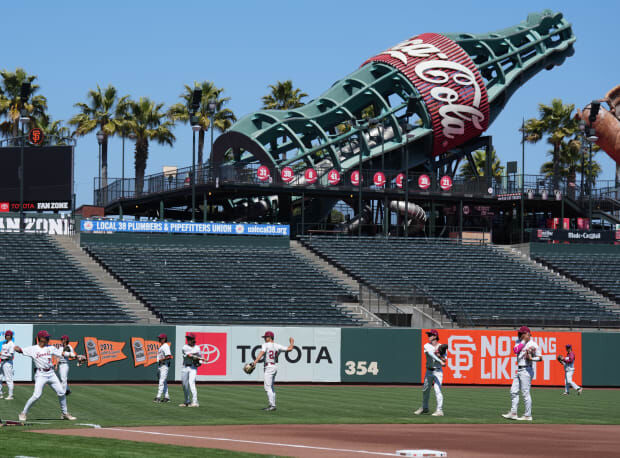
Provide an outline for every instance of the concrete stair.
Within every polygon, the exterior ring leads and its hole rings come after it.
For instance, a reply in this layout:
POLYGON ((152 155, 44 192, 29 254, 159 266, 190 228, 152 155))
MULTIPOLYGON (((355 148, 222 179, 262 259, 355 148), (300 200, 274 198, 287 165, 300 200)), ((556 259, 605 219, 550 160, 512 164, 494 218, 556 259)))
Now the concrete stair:
POLYGON ((57 235, 51 237, 58 247, 64 251, 68 257, 94 277, 97 284, 112 297, 119 302, 128 313, 137 319, 138 324, 159 324, 160 320, 139 300, 115 278, 99 264, 88 255, 79 245, 79 236, 74 236, 70 237, 57 235))
POLYGON ((394 315, 411 315, 411 328, 452 328, 456 325, 446 316, 428 304, 420 303, 400 303, 392 301, 361 283, 344 271, 325 260, 299 241, 291 240, 290 245, 291 251, 306 259, 310 263, 330 277, 336 279, 353 291, 358 291, 358 303, 348 303, 340 306, 347 307, 357 318, 366 322, 366 326, 390 326, 379 315, 389 314, 394 315))
POLYGON ((291 240, 290 245, 291 252, 295 254, 309 263, 328 277, 333 279, 345 286, 355 296, 357 296, 358 302, 348 302, 336 305, 341 309, 348 312, 355 318, 362 322, 364 326, 371 327, 381 327, 390 326, 386 322, 369 310, 369 309, 359 302, 359 298, 360 284, 345 272, 332 265, 301 244, 299 241, 291 240))
POLYGON ((586 297, 594 301, 602 304, 606 307, 617 311, 620 310, 620 305, 591 289, 534 260, 529 256, 529 251, 526 253, 517 248, 503 245, 494 245, 493 247, 503 253, 527 265, 533 269, 551 276, 563 286, 568 289, 572 290, 578 294, 586 297))

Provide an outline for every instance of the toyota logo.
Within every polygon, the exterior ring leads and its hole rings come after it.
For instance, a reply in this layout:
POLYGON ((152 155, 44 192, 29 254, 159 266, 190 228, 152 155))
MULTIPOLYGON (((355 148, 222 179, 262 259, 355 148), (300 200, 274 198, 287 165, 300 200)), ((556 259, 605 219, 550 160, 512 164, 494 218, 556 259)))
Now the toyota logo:
POLYGON ((199 346, 202 357, 206 360, 206 364, 210 364, 214 363, 218 360, 220 356, 220 352, 219 348, 211 344, 201 344, 199 346))

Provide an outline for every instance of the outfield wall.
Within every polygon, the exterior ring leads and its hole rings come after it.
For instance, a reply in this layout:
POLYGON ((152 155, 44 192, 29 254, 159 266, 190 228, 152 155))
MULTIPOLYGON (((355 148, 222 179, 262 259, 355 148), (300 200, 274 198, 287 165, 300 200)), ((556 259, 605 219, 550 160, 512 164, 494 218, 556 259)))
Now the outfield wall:
MULTIPOLYGON (((0 336, 9 328, 14 331, 17 344, 24 347, 32 343, 38 330, 45 329, 52 335, 53 343, 58 344, 61 334, 67 334, 78 353, 87 355, 88 363, 80 367, 71 363, 70 379, 78 382, 154 381, 157 371, 156 355, 158 334, 166 333, 174 351, 174 373, 169 379, 181 380, 182 362, 180 356, 185 334, 191 331, 197 335, 197 342, 209 363, 199 367, 198 380, 218 382, 256 382, 262 380, 262 366, 251 375, 244 374, 241 367, 259 355, 263 332, 269 329, 275 332, 276 342, 288 346, 289 336, 295 339, 294 350, 279 356, 278 382, 374 383, 381 384, 398 383, 417 384, 423 381, 425 360, 422 356, 422 346, 426 341, 425 330, 396 328, 267 327, 263 326, 173 326, 0 324, 0 336)), ((491 330, 439 329, 441 341, 449 345, 447 366, 444 370, 444 384, 510 384, 516 361, 511 349, 517 337, 514 330, 491 330)), ((610 363, 608 354, 620 345, 620 333, 535 331, 534 336, 541 349, 543 361, 536 364, 535 385, 560 386, 564 383, 563 367, 556 360, 556 355, 565 353, 565 345, 570 342, 576 354, 575 381, 586 386, 607 386, 620 387, 620 365, 610 363)), ((14 363, 16 381, 32 381, 32 367, 30 359, 17 354, 14 363)))

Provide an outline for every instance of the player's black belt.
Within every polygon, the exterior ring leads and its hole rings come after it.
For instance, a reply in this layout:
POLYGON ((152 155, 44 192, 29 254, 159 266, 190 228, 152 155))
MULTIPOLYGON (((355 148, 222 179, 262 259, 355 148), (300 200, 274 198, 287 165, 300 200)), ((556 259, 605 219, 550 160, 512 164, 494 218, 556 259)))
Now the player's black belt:
POLYGON ((184 367, 192 367, 196 368, 196 365, 192 364, 184 364, 184 367))
POLYGON ((54 370, 52 369, 53 368, 43 369, 38 368, 37 371, 44 372, 48 372, 54 370))

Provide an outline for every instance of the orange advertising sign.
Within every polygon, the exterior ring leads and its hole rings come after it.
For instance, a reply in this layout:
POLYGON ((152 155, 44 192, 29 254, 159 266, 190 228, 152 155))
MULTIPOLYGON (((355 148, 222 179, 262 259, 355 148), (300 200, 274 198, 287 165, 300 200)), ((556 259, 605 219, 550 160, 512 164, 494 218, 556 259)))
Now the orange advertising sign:
MULTIPOLYGON (((473 330, 439 329, 440 342, 448 344, 448 350, 443 382, 447 384, 511 384, 516 368, 516 356, 512 350, 518 338, 516 331, 493 330, 473 330)), ((564 386, 564 366, 556 360, 558 354, 566 354, 565 344, 571 344, 576 357, 574 365, 575 371, 573 379, 579 385, 582 381, 581 360, 582 350, 580 332, 532 332, 532 339, 538 344, 543 361, 534 363, 535 369, 533 385, 564 386)), ((422 332, 422 347, 427 341, 426 328, 422 332)), ((423 375, 426 369, 426 359, 423 355, 421 371, 423 375)))
POLYGON ((159 341, 150 341, 145 341, 145 345, 147 357, 147 361, 145 366, 149 366, 153 364, 157 363, 157 355, 160 345, 159 341))
MULTIPOLYGON (((54 346, 57 348, 63 348, 62 342, 61 340, 49 339, 49 344, 54 346)), ((73 349, 75 353, 77 348, 77 347, 79 343, 78 341, 72 342, 70 340, 69 344, 73 349)), ((60 358, 54 357, 53 358, 53 363, 56 365, 58 363, 59 359, 60 358)), ((69 358, 72 359, 74 358, 69 358)))
POLYGON ((104 340, 98 340, 99 356, 99 360, 96 366, 102 366, 108 363, 125 359, 128 357, 122 351, 125 345, 125 342, 119 342, 104 340))
POLYGON ((98 339, 94 337, 84 337, 84 345, 86 350, 87 364, 88 368, 92 365, 99 365, 100 357, 99 352, 98 339))
POLYGON ((146 340, 140 337, 131 337, 131 343, 134 362, 134 367, 141 366, 139 365, 149 366, 157 362, 157 354, 160 346, 159 342, 155 341, 146 340))

